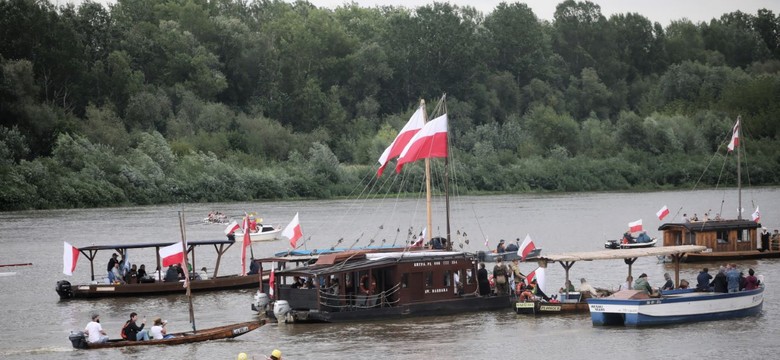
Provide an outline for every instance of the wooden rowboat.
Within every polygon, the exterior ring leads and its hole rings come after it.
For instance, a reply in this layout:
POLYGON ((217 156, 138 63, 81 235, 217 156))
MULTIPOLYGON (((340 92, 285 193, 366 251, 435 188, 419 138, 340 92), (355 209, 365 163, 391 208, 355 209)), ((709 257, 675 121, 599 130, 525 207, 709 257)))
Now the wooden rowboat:
POLYGON ((112 339, 105 343, 88 343, 83 332, 72 333, 69 337, 74 348, 79 349, 96 349, 135 346, 164 345, 177 345, 204 341, 234 338, 243 335, 256 329, 265 324, 265 320, 246 322, 199 330, 195 332, 183 332, 172 334, 174 337, 168 339, 141 341, 131 341, 123 339, 112 339))

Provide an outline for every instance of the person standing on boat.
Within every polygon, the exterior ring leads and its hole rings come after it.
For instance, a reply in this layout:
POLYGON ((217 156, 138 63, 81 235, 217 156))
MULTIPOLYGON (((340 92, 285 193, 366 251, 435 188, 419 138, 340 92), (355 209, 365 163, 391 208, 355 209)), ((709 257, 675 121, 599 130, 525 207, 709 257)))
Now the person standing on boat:
POLYGON ((675 287, 673 282, 669 273, 664 273, 664 277, 666 281, 664 285, 663 285, 661 289, 664 290, 673 290, 675 287))
POLYGON ((113 271, 115 267, 115 266, 118 262, 117 257, 118 259, 118 254, 114 253, 109 261, 107 265, 107 275, 110 282, 112 283, 116 280, 113 271))
POLYGON ((770 235, 766 227, 762 227, 761 236, 761 252, 768 250, 769 250, 769 243, 770 235))
POLYGON ((708 272, 708 268, 704 267, 697 277, 697 282, 696 291, 703 292, 713 291, 710 286, 710 281, 713 277, 708 272))
POLYGON ((727 287, 729 293, 734 293, 739 291, 740 285, 739 287, 740 281, 740 273, 737 269, 735 264, 729 264, 726 271, 727 287))
POLYGON ((497 257, 497 264, 494 266, 493 273, 494 280, 496 284, 496 291, 498 295, 504 295, 508 293, 508 274, 507 267, 504 265, 501 257, 497 257))
POLYGON ((521 287, 526 278, 525 274, 522 274, 519 268, 519 263, 518 259, 513 259, 510 268, 513 277, 515 289, 515 294, 519 294, 521 290, 521 287))
POLYGON ((108 342, 108 337, 106 333, 102 328, 98 314, 92 314, 92 321, 87 324, 85 330, 86 335, 87 333, 87 341, 94 344, 97 343, 104 343, 108 342))
POLYGON ((488 278, 488 273, 483 262, 479 264, 479 269, 477 272, 477 279, 479 290, 479 294, 482 296, 486 296, 490 294, 490 284, 488 278))

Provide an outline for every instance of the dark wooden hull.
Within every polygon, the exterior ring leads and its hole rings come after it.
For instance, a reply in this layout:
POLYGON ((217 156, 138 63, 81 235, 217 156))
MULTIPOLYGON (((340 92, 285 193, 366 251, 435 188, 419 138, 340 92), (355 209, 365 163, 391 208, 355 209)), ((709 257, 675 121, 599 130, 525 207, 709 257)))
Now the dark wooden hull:
POLYGON ((527 302, 517 302, 515 305, 515 312, 518 314, 540 315, 559 314, 584 313, 589 313, 588 303, 584 302, 555 303, 532 301, 527 302))
MULTIPOLYGON (((105 284, 94 284, 74 285, 67 291, 58 290, 61 299, 82 298, 127 297, 132 297, 167 294, 184 293, 183 282, 156 282, 154 283, 128 284, 121 285, 105 284)), ((206 291, 240 289, 255 288, 259 288, 259 280, 257 275, 242 276, 238 275, 234 275, 205 280, 192 280, 191 285, 191 291, 206 291)))
POLYGON ((92 349, 113 348, 133 346, 168 345, 175 345, 213 340, 225 339, 238 337, 256 329, 265 324, 265 320, 259 320, 200 330, 196 332, 184 332, 172 334, 175 337, 169 339, 142 341, 131 341, 120 339, 113 339, 106 343, 94 344, 83 342, 84 347, 79 347, 74 343, 74 347, 82 349, 92 349))
POLYGON ((693 253, 687 254, 683 259, 684 262, 713 262, 733 260, 744 260, 768 258, 780 258, 780 251, 766 251, 762 252, 757 250, 749 250, 745 251, 723 251, 715 252, 693 253))
MULTIPOLYGON (((390 307, 378 307, 360 310, 344 311, 319 311, 293 310, 287 320, 296 323, 326 323, 391 319, 425 316, 440 316, 482 311, 507 310, 512 304, 510 296, 464 296, 460 298, 433 302, 413 303, 390 307)), ((269 311, 267 315, 272 318, 274 317, 273 311, 269 311)))

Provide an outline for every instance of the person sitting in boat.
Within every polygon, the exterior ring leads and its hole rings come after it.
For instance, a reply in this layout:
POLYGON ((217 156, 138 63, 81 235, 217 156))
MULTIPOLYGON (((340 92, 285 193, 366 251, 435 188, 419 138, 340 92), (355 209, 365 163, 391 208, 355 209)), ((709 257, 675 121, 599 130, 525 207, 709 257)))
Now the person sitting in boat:
POLYGON ((624 244, 632 244, 636 242, 636 241, 631 234, 631 232, 630 231, 626 231, 623 235, 622 242, 624 244))
POLYGON ((571 281, 572 280, 566 280, 564 286, 559 289, 559 293, 563 294, 569 292, 576 292, 576 290, 574 286, 571 281))
POLYGON ((661 290, 673 290, 674 288, 674 284, 669 273, 664 273, 665 283, 662 287, 661 290))
POLYGON ((139 283, 143 282, 148 279, 148 275, 146 271, 145 264, 141 264, 140 267, 139 267, 136 275, 139 283))
MULTIPOLYGON (((508 252, 516 253, 517 252, 519 248, 518 244, 512 243, 514 244, 511 244, 507 245, 505 251, 508 252)), ((516 241, 519 243, 519 237, 516 241)))
POLYGON ((109 339, 106 332, 103 329, 98 314, 93 314, 90 322, 86 326, 84 331, 87 336, 87 341, 94 344, 97 343, 106 343, 109 339))
POLYGON ((208 272, 206 267, 202 267, 200 273, 200 279, 203 280, 208 280, 209 278, 208 272))
POLYGON ((546 301, 550 301, 552 299, 546 295, 543 291, 538 284, 536 279, 534 278, 531 282, 530 286, 535 297, 540 298, 546 301))
POLYGON ((712 291, 710 285, 710 281, 713 277, 708 272, 708 268, 704 267, 697 277, 697 282, 696 291, 703 292, 707 292, 712 291))
POLYGON ((709 286, 714 292, 723 293, 728 293, 728 281, 726 275, 726 271, 725 267, 721 266, 718 273, 713 279, 709 286))
POLYGON ((166 324, 167 326, 167 320, 163 320, 158 317, 154 319, 153 324, 149 331, 151 338, 157 340, 173 338, 174 336, 167 333, 166 324))
POLYGON ((527 286, 523 286, 521 282, 518 288, 519 289, 518 300, 522 302, 527 301, 534 301, 535 299, 532 289, 533 288, 529 285, 527 286))
POLYGON ((503 239, 501 239, 498 244, 496 249, 496 253, 500 254, 506 252, 505 240, 503 239))
POLYGON ((137 265, 133 264, 130 270, 126 272, 124 280, 125 280, 125 283, 130 284, 139 283, 138 279, 137 265))
POLYGON ((186 278, 185 277, 184 271, 181 266, 180 264, 174 264, 174 267, 177 272, 177 274, 178 280, 182 280, 186 278))
POLYGON ((639 290, 644 292, 649 295, 653 295, 654 294, 654 290, 653 289, 650 285, 647 279, 647 274, 643 273, 637 279, 634 284, 633 287, 634 290, 639 290))
POLYGON ((759 287, 760 283, 760 282, 755 275, 755 273, 753 269, 752 268, 748 270, 748 274, 749 274, 745 279, 745 290, 753 290, 759 287))
POLYGON ((628 275, 626 279, 626 282, 621 285, 619 289, 620 290, 631 290, 632 288, 632 284, 634 280, 633 276, 629 275, 628 275))
POLYGON ((143 329, 145 325, 145 318, 142 322, 142 324, 139 328, 136 323, 138 316, 136 312, 131 312, 130 318, 123 327, 124 336, 122 337, 128 340, 133 341, 149 340, 149 336, 148 331, 143 329))
POLYGON ((735 264, 728 264, 726 272, 727 284, 727 288, 729 293, 738 292, 740 289, 740 273, 735 264))
POLYGON ((168 268, 165 275, 164 281, 167 282, 176 282, 180 279, 179 278, 178 272, 174 264, 170 264, 168 268))
POLYGON ((305 284, 305 282, 302 278, 298 276, 294 276, 294 279, 292 285, 291 283, 291 288, 304 288, 305 284))
POLYGON ((579 290, 583 297, 591 297, 595 298, 600 296, 596 288, 589 284, 585 278, 580 279, 581 283, 580 288, 579 290))
POLYGON ((638 243, 648 243, 652 241, 652 240, 646 233, 646 231, 643 231, 637 236, 636 241, 638 243))
POLYGON ((683 279, 681 279, 680 282, 679 289, 688 289, 689 287, 689 282, 687 280, 683 279))
POLYGON ((118 262, 114 264, 114 268, 111 272, 114 280, 113 281, 114 284, 125 284, 124 280, 120 274, 119 269, 119 264, 118 262))

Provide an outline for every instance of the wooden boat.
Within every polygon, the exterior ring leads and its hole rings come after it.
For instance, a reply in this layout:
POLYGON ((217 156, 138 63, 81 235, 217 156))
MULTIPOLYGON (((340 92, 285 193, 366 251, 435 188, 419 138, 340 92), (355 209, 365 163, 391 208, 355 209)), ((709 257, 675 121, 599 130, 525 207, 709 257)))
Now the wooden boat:
POLYGON ((477 260, 473 254, 460 252, 432 250, 428 251, 387 252, 347 251, 340 253, 321 255, 314 265, 275 272, 274 292, 277 296, 272 310, 266 313, 281 322, 329 322, 358 321, 417 316, 444 315, 478 311, 508 309, 511 304, 510 295, 490 296, 479 296, 476 278, 477 260), (323 284, 316 280, 311 288, 295 287, 294 277, 322 279, 323 284))
MULTIPOLYGON (((763 243, 759 248, 760 240, 758 230, 761 226, 759 217, 754 220, 742 219, 742 212, 738 210, 736 219, 722 219, 718 215, 714 219, 696 220, 662 224, 658 229, 663 232, 663 246, 682 245, 701 245, 707 247, 703 253, 689 254, 682 260, 688 262, 717 262, 722 261, 767 258, 780 258, 780 248, 775 248, 763 243)), ((737 162, 737 174, 738 204, 737 209, 742 209, 741 150, 743 139, 739 138, 740 118, 738 118, 732 138, 732 144, 738 139, 734 145, 737 162)))
POLYGON ((88 343, 83 332, 72 333, 69 337, 73 347, 77 349, 94 349, 113 348, 133 346, 172 345, 186 344, 211 340, 216 340, 234 338, 248 333, 260 327, 266 323, 264 319, 240 323, 193 331, 174 333, 172 338, 158 340, 138 341, 130 341, 123 339, 112 339, 105 343, 88 343))
MULTIPOLYGON (((418 316, 442 315, 489 310, 508 309, 511 304, 509 293, 496 296, 479 296, 477 280, 477 257, 470 253, 452 251, 448 192, 447 131, 447 112, 422 126, 416 134, 408 139, 398 164, 424 159, 427 208, 427 229, 433 229, 431 211, 431 181, 430 158, 445 158, 443 175, 446 227, 446 235, 443 239, 431 238, 431 250, 412 247, 398 251, 380 252, 365 250, 355 251, 351 250, 319 255, 316 263, 303 267, 275 271, 274 280, 269 292, 274 294, 273 310, 266 310, 267 315, 281 322, 328 322, 357 321, 418 316), (309 279, 309 284, 301 286, 295 282, 296 277, 309 279), (403 155, 413 148, 414 155, 407 159, 403 155), (439 245, 445 249, 436 250, 439 245)), ((425 124, 425 104, 423 100, 409 123, 420 119, 425 124)), ((395 147, 395 142, 386 152, 395 147)))
MULTIPOLYGON (((102 250, 114 251, 124 255, 128 249, 154 249, 156 254, 161 247, 172 245, 172 241, 163 243, 100 245, 83 247, 78 250, 90 261, 92 283, 73 285, 65 280, 58 281, 55 288, 61 299, 97 298, 106 297, 134 297, 176 293, 181 292, 183 282, 165 282, 160 279, 151 279, 155 282, 143 282, 135 284, 118 284, 98 283, 95 276, 94 265, 94 260, 98 252, 102 250)), ((217 253, 217 257, 212 276, 207 280, 200 280, 194 279, 190 282, 193 291, 205 291, 239 289, 251 288, 260 286, 258 276, 249 276, 235 275, 219 276, 219 266, 221 257, 235 242, 227 240, 205 240, 203 241, 190 241, 187 245, 187 252, 192 258, 193 268, 197 268, 194 263, 195 255, 195 249, 200 246, 213 246, 217 253)), ((160 260, 157 255, 158 266, 160 260)))
POLYGON ((757 315, 762 311, 764 286, 762 285, 757 289, 732 293, 696 292, 692 289, 678 290, 663 293, 658 297, 650 297, 646 293, 635 290, 626 290, 618 292, 607 298, 600 298, 588 299, 592 323, 597 326, 608 325, 643 326, 661 325, 740 318, 757 315))
POLYGON ((654 247, 657 242, 657 238, 653 238, 648 242, 624 243, 620 240, 607 240, 604 245, 605 248, 610 249, 620 249, 641 248, 654 247))
MULTIPOLYGON (((237 337, 256 329, 265 324, 265 320, 245 322, 212 328, 197 330, 195 326, 195 319, 192 298, 192 285, 194 280, 188 278, 185 282, 185 287, 179 290, 186 289, 186 295, 188 299, 190 324, 192 324, 192 331, 170 334, 174 336, 167 339, 163 339, 142 341, 133 341, 122 339, 109 340, 107 343, 90 343, 86 341, 84 332, 73 333, 68 337, 74 348, 81 349, 94 349, 120 347, 150 345, 173 345, 184 344, 203 341, 231 338, 237 337)), ((179 211, 179 218, 181 233, 181 248, 182 252, 189 244, 191 252, 193 244, 186 241, 184 226, 185 223, 183 214, 179 211)), ((184 255, 180 264, 183 268, 188 268, 188 256, 184 255)))
MULTIPOLYGON (((633 263, 640 257, 653 256, 668 256, 676 260, 675 279, 675 284, 679 284, 679 263, 681 258, 687 254, 696 253, 704 250, 704 246, 688 246, 674 246, 658 248, 644 248, 624 249, 545 255, 537 258, 540 267, 547 268, 548 263, 559 262, 566 272, 565 279, 569 283, 569 271, 574 264, 579 261, 609 260, 622 259, 628 266, 628 275, 631 276, 633 263)), ((589 309, 587 301, 589 296, 583 296, 578 292, 564 292, 559 295, 559 302, 544 302, 537 299, 533 301, 519 301, 515 303, 515 311, 519 314, 530 314, 535 315, 569 313, 586 313, 589 309)), ((598 288, 599 296, 611 295, 611 291, 598 288)))

